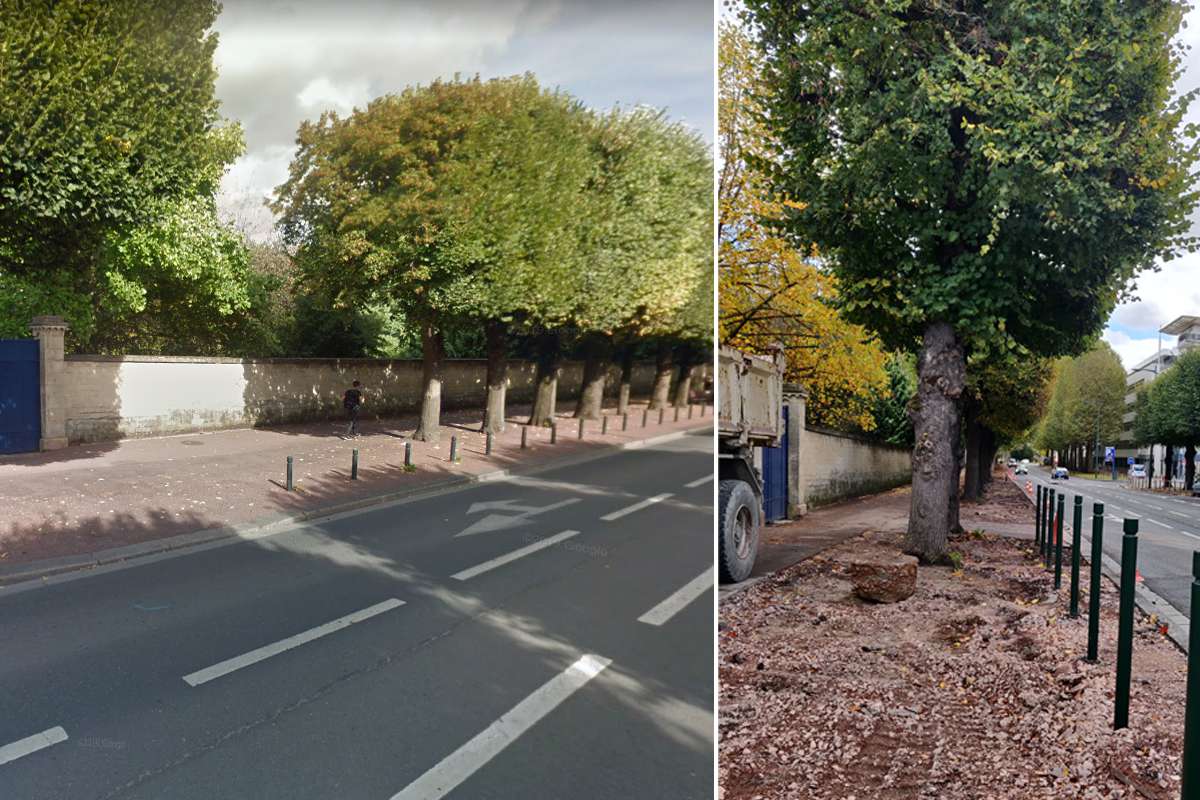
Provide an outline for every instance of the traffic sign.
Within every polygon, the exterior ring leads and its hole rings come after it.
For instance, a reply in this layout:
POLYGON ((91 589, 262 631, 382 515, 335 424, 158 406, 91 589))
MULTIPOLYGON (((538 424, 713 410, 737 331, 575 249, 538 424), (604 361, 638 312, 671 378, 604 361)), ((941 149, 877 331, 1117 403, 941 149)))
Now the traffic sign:
POLYGON ((1132 466, 1135 462, 1135 458, 1131 456, 1127 458, 1127 464, 1128 466, 1132 466))
POLYGON ((1115 460, 1115 446, 1107 446, 1105 449, 1105 461, 1110 462, 1115 460))

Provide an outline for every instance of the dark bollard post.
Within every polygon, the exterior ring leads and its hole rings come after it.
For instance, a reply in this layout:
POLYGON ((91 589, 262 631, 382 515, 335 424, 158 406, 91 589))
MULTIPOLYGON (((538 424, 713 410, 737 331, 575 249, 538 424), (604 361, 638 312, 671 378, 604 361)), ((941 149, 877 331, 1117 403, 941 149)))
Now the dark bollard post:
POLYGON ((287 456, 286 463, 286 491, 290 492, 293 491, 293 456, 287 456))
POLYGON ((1081 546, 1082 510, 1083 497, 1076 495, 1074 499, 1071 564, 1070 591, 1069 617, 1074 619, 1079 617, 1079 593, 1080 577, 1079 573, 1081 562, 1080 550, 1081 546))
POLYGON ((623 432, 627 430, 629 417, 628 411, 622 414, 622 425, 621 429, 623 432))
POLYGON ((606 435, 608 426, 608 415, 602 415, 601 435, 606 435))
POLYGON ((485 455, 491 455, 493 448, 493 441, 494 437, 492 433, 490 432, 486 434, 485 447, 485 455))
POLYGON ((453 463, 458 461, 458 445, 457 436, 451 436, 449 461, 453 463))
POLYGON ((550 444, 555 444, 557 439, 557 425, 551 422, 550 429, 550 444))
POLYGON ((1098 659, 1098 649, 1100 602, 1104 505, 1100 503, 1093 503, 1090 569, 1088 636, 1088 648, 1087 661, 1094 664, 1098 659))
POLYGON ((358 471, 359 451, 357 448, 352 450, 351 480, 358 480, 358 471))
POLYGON ((521 431, 521 442, 520 446, 522 450, 527 448, 527 438, 528 426, 522 426, 521 431))
POLYGON ((1044 530, 1042 553, 1044 567, 1049 569, 1051 565, 1051 547, 1054 536, 1054 528, 1055 524, 1054 511, 1054 504, 1056 492, 1052 487, 1049 491, 1049 499, 1047 504, 1046 519, 1046 523, 1044 530))
POLYGON ((1133 628, 1135 580, 1137 553, 1137 533, 1139 524, 1137 519, 1125 519, 1122 546, 1118 640, 1117 647, 1117 666, 1114 721, 1114 730, 1125 728, 1128 724, 1133 628))
POLYGON ((581 440, 584 438, 585 419, 581 417, 579 421, 577 438, 581 440))
MULTIPOLYGON (((1200 624, 1190 626, 1185 714, 1185 723, 1181 797, 1186 800, 1200 792, 1200 624)), ((1200 551, 1193 551, 1193 579, 1191 585, 1190 608, 1190 618, 1195 620, 1200 608, 1200 551)))
POLYGON ((412 442, 405 442, 405 452, 404 463, 405 467, 413 467, 412 452, 412 442))
POLYGON ((1065 493, 1060 493, 1057 498, 1057 513, 1058 517, 1055 534, 1054 557, 1054 589, 1061 589, 1063 544, 1063 535, 1065 511, 1065 493))
POLYGON ((665 415, 665 408, 661 407, 660 406, 658 416, 658 423, 659 425, 663 424, 665 415))
POLYGON ((1041 521, 1043 509, 1042 502, 1042 488, 1039 483, 1036 487, 1035 520, 1035 538, 1034 540, 1035 546, 1040 548, 1041 538, 1041 521))
POLYGON ((643 412, 642 426, 644 429, 647 425, 648 416, 649 412, 648 406, 643 412))

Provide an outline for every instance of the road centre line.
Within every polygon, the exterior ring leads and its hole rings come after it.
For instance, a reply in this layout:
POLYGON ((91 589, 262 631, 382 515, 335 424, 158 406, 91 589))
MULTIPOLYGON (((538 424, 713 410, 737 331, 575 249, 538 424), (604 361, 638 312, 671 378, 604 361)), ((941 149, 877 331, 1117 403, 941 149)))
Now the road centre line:
POLYGON ((646 499, 634 504, 602 516, 600 519, 604 521, 613 521, 627 515, 635 512, 672 497, 674 493, 664 493, 646 499))
POLYGON ((0 747, 0 765, 11 762, 42 749, 49 747, 67 740, 69 736, 60 725, 0 747))
POLYGON ((685 488, 694 488, 707 483, 713 480, 713 475, 710 473, 698 479, 685 484, 685 488))
POLYGON ((256 663, 319 638, 403 605, 404 602, 393 598, 349 614, 305 631, 221 662, 201 670, 183 676, 183 680, 193 687, 203 684, 242 668, 256 663))
POLYGON ((600 673, 611 663, 610 659, 592 655, 584 655, 565 670, 537 689, 481 732, 391 798, 391 800, 438 800, 452 791, 558 706, 600 673))
POLYGON ((537 541, 531 544, 456 573, 450 576, 458 580, 464 581, 530 554, 551 546, 579 534, 577 530, 567 530, 558 534, 537 541))
POLYGON ((660 626, 667 622, 684 608, 714 586, 714 568, 709 568, 651 609, 639 617, 638 621, 649 625, 660 626))

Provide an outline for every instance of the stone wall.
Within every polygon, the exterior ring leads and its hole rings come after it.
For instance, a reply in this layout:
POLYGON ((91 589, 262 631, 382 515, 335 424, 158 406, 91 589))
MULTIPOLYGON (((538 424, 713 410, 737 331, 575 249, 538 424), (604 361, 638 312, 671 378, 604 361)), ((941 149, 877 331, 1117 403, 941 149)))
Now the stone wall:
POLYGON ((907 449, 881 444, 866 438, 819 428, 808 427, 803 430, 799 452, 800 482, 803 487, 804 502, 810 507, 826 504, 845 498, 882 491, 907 484, 911 481, 911 452, 907 449))
MULTIPOLYGON (((341 395, 355 378, 365 384, 368 414, 395 414, 419 410, 422 393, 422 369, 420 360, 320 359, 269 359, 255 360, 135 356, 111 357, 66 356, 58 389, 64 396, 67 438, 74 443, 331 418, 341 414, 341 395)), ((444 366, 443 408, 450 409, 482 405, 486 394, 486 362, 482 360, 448 360, 444 366)), ((509 370, 508 402, 517 404, 532 401, 535 364, 525 361, 512 361, 509 370)), ((577 398, 582 378, 582 362, 566 362, 559 377, 559 403, 577 398)), ((653 382, 654 364, 635 364, 632 391, 635 396, 649 394, 653 382)), ((613 366, 607 388, 615 395, 620 370, 613 366)))

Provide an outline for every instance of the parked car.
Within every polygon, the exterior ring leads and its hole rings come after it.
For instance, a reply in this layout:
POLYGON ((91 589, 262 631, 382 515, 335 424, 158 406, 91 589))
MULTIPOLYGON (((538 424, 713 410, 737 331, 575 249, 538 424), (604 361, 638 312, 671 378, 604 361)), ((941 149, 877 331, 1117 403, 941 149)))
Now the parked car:
POLYGON ((1069 479, 1069 473, 1067 468, 1059 466, 1053 469, 1051 476, 1052 479, 1056 480, 1060 479, 1064 480, 1069 479))
POLYGON ((1007 462, 1007 466, 1010 468, 1014 468, 1019 465, 1017 459, 1010 457, 1007 462))
POLYGON ((1147 477, 1146 465, 1142 464, 1134 464, 1129 467, 1128 474, 1128 478, 1143 478, 1147 477))

